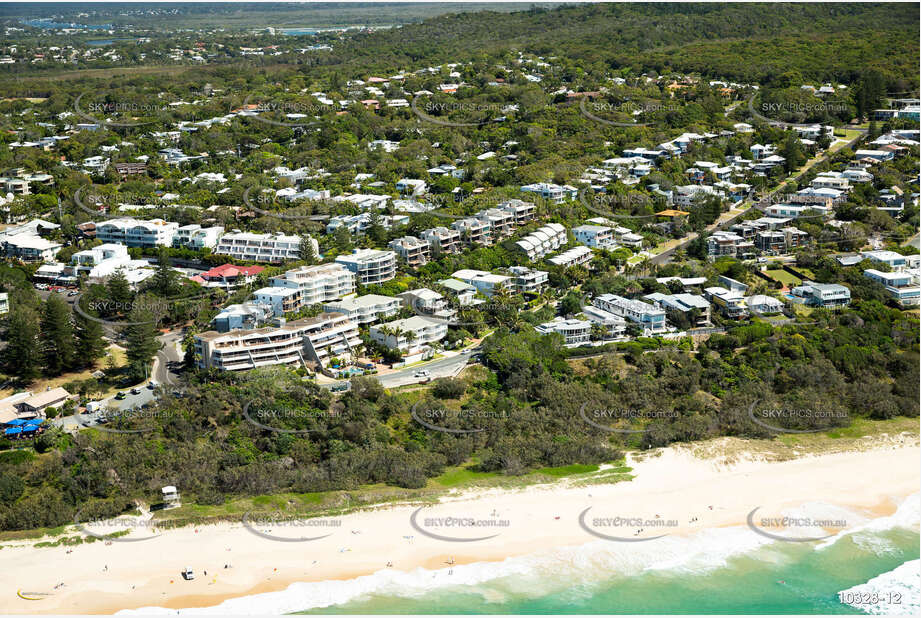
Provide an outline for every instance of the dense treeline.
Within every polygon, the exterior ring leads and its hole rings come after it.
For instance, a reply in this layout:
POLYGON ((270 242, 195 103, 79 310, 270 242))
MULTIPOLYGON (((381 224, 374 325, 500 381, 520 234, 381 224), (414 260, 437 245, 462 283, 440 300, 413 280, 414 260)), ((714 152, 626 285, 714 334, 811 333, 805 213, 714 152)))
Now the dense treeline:
POLYGON ((375 482, 417 489, 449 467, 476 461, 474 469, 517 475, 542 467, 615 460, 622 448, 649 448, 718 436, 769 437, 777 433, 754 419, 755 410, 795 410, 803 413, 770 421, 780 429, 813 430, 847 426, 856 418, 882 419, 918 416, 918 321, 875 300, 857 298, 850 308, 837 312, 815 310, 808 322, 778 327, 763 322, 733 327, 724 335, 714 335, 695 350, 685 345, 658 349, 639 344, 631 351, 583 361, 586 371, 575 372, 558 335, 541 336, 527 326, 514 331, 503 327, 484 342, 485 377, 437 381, 429 393, 389 393, 374 378, 355 378, 352 390, 340 398, 283 370, 265 370, 233 375, 216 373, 193 376, 181 396, 165 392, 152 412, 139 419, 118 421, 109 428, 149 430, 119 434, 90 430, 71 437, 49 432, 36 444, 37 456, 20 451, 0 455, 0 527, 12 529, 57 525, 71 521, 76 512, 109 515, 122 511, 132 499, 155 500, 159 486, 180 485, 187 501, 217 505, 230 498, 288 491, 303 493, 357 488, 375 482), (418 422, 418 418, 452 431, 433 430, 418 422))

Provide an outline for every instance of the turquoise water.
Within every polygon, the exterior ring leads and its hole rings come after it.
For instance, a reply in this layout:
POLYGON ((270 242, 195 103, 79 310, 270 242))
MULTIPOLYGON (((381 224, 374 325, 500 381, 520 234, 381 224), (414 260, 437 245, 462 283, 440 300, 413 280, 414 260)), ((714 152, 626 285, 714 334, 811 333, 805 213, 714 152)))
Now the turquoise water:
MULTIPOLYGON (((865 612, 840 602, 837 594, 919 558, 919 534, 914 530, 895 528, 842 537, 831 545, 821 546, 814 543, 771 543, 725 559, 720 566, 699 568, 686 564, 625 575, 596 572, 597 561, 586 560, 582 566, 568 559, 562 569, 536 566, 533 573, 516 573, 465 586, 444 585, 407 593, 365 594, 345 603, 303 612, 314 614, 393 614, 397 613, 446 614, 601 614, 706 613, 729 614, 860 614, 865 612)), ((908 613, 908 605, 891 605, 891 613, 908 613)))

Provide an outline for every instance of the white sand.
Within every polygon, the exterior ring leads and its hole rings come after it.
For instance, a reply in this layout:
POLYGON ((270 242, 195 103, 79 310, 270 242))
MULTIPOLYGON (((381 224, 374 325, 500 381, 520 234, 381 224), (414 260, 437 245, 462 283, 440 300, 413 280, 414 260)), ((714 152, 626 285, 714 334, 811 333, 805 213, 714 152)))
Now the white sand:
MULTIPOLYGON (((581 487, 543 486, 514 491, 488 490, 457 494, 419 513, 419 524, 437 534, 455 537, 499 536, 483 541, 459 544, 429 538, 411 526, 410 517, 418 506, 400 506, 343 516, 339 528, 271 526, 273 535, 291 537, 332 535, 324 539, 307 542, 278 542, 257 537, 238 523, 171 530, 154 539, 138 542, 95 543, 77 546, 68 555, 66 547, 46 548, 7 544, 0 552, 0 611, 7 613, 111 613, 121 609, 155 606, 175 608, 213 606, 228 598, 283 589, 293 582, 349 579, 381 570, 391 560, 395 569, 443 568, 452 557, 457 564, 498 560, 556 547, 579 545, 598 540, 579 526, 579 513, 592 506, 588 522, 597 517, 633 517, 679 521, 678 528, 646 529, 641 538, 663 533, 688 534, 707 528, 744 525, 748 512, 760 506, 759 517, 775 515, 807 502, 840 505, 871 518, 891 514, 902 499, 920 490, 919 446, 888 446, 878 450, 830 454, 777 463, 748 461, 729 466, 695 458, 686 448, 673 447, 633 465, 636 478, 629 482, 581 487), (492 518, 493 511, 510 524, 506 528, 425 527, 425 517, 492 518), (185 582, 179 574, 186 565, 196 569, 197 579, 185 582), (16 592, 50 593, 36 601, 20 599, 16 592)), ((635 526, 598 529, 613 536, 634 537, 635 526)), ((126 538, 150 536, 150 529, 139 529, 126 538)))

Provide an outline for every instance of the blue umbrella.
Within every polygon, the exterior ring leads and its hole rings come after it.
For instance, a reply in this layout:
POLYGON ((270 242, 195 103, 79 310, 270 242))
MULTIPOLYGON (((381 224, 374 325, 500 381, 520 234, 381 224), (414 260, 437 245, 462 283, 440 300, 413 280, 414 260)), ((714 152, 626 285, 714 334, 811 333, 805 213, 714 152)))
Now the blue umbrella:
POLYGON ((16 435, 21 433, 22 432, 22 428, 18 427, 12 427, 5 429, 4 434, 5 435, 16 435))
POLYGON ((26 423, 26 421, 22 419, 14 419, 10 421, 5 424, 12 426, 17 426, 22 425, 26 423))

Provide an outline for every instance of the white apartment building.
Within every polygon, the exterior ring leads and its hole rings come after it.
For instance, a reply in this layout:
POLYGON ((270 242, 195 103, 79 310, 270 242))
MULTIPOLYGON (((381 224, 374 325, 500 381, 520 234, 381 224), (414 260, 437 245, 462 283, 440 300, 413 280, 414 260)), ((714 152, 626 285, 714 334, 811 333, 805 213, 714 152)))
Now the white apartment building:
POLYGON ((414 316, 409 318, 370 327, 369 332, 371 339, 393 350, 400 350, 405 356, 410 356, 426 349, 431 344, 442 340, 447 334, 448 327, 446 321, 420 316, 414 316))
POLYGON ((104 221, 96 224, 96 238, 104 243, 113 243, 122 244, 128 247, 140 247, 149 248, 159 246, 172 246, 173 238, 179 227, 178 223, 165 221, 161 219, 141 220, 130 218, 118 218, 104 221))
POLYGON ((392 240, 388 245, 409 267, 416 268, 425 264, 430 260, 431 254, 431 248, 428 242, 412 236, 405 236, 400 238, 392 240))
POLYGON ((302 307, 300 291, 296 288, 280 287, 266 287, 256 290, 253 294, 253 300, 256 304, 272 306, 273 314, 280 317, 287 313, 293 312, 298 310, 302 307))
POLYGON ((498 209, 508 212, 513 215, 513 222, 515 226, 520 226, 533 220, 536 212, 536 206, 533 202, 528 202, 518 199, 512 199, 498 205, 498 209))
POLYGON ((422 232, 423 239, 427 241, 432 248, 444 254, 453 254, 459 252, 461 248, 461 234, 456 230, 441 226, 429 229, 422 232))
POLYGON ((588 247, 609 250, 614 250, 617 246, 614 236, 614 230, 610 227, 598 225, 590 225, 586 224, 572 228, 573 233, 576 241, 588 247))
POLYGON ((119 268, 127 268, 132 261, 126 246, 121 244, 107 243, 85 250, 74 253, 71 257, 71 264, 76 275, 85 275, 92 279, 105 277, 112 274, 119 268))
POLYGON ((567 243, 567 238, 566 229, 563 225, 556 223, 549 223, 522 238, 515 243, 521 250, 525 252, 529 260, 534 261, 539 259, 554 251, 567 243))
POLYGON ((352 295, 337 301, 325 303, 324 307, 327 311, 343 313, 353 321, 360 324, 368 324, 395 315, 400 311, 402 304, 400 299, 381 295, 369 294, 360 296, 352 295))
POLYGON ((637 300, 629 299, 613 294, 604 294, 594 299, 592 303, 595 307, 612 314, 625 318, 642 326, 646 334, 664 333, 667 328, 665 311, 647 303, 637 300))
POLYGON ((63 247, 62 243, 55 242, 30 233, 21 233, 3 237, 0 243, 6 256, 19 259, 25 262, 52 262, 57 254, 63 247))
POLYGON ((172 240, 172 247, 185 247, 193 249, 201 249, 205 248, 214 249, 217 245, 225 228, 221 226, 204 227, 199 224, 190 224, 178 228, 172 240))
POLYGON ((626 336, 626 320, 622 317, 596 307, 591 305, 583 307, 582 314, 592 323, 602 326, 606 331, 606 336, 612 338, 620 338, 626 336))
POLYGON ((558 266, 567 267, 581 265, 585 264, 591 261, 593 254, 592 249, 584 245, 580 245, 567 250, 553 257, 547 258, 547 261, 558 266))
MULTIPOLYGON (((242 232, 237 229, 222 236, 214 252, 215 254, 228 255, 234 258, 247 261, 277 263, 286 260, 300 259, 300 251, 301 237, 292 235, 242 232)), ((317 241, 307 235, 306 240, 311 243, 315 255, 319 256, 319 247, 317 241)))
POLYGON ((547 334, 558 333, 563 335, 566 345, 576 345, 590 341, 591 336, 592 322, 585 320, 569 319, 557 317, 553 320, 539 325, 534 328, 539 334, 547 334))
POLYGON ((452 274, 452 278, 459 280, 472 286, 480 293, 490 298, 499 288, 506 288, 511 285, 512 277, 494 274, 484 271, 469 269, 462 269, 452 274))
POLYGON ((518 293, 525 293, 538 294, 548 284, 549 272, 529 268, 521 266, 515 266, 507 269, 511 277, 509 288, 518 293))
POLYGON ((449 308, 444 296, 428 288, 419 288, 398 294, 398 296, 404 306, 420 314, 430 315, 445 319, 452 317, 456 314, 455 310, 449 308))
POLYGON ((512 235, 516 227, 514 213, 510 210, 498 208, 493 208, 480 211, 474 216, 479 220, 486 224, 490 231, 492 240, 495 241, 512 235))
POLYGON ((363 285, 379 284, 394 278, 396 273, 396 254, 392 251, 388 251, 369 249, 355 249, 352 254, 339 256, 335 259, 336 263, 340 264, 356 275, 358 282, 363 285))
POLYGON ((451 227, 460 234, 461 238, 466 244, 475 245, 488 246, 492 244, 492 231, 490 222, 488 220, 476 217, 469 217, 452 222, 451 227))
POLYGON ((297 288, 300 292, 300 302, 301 306, 313 305, 338 299, 355 292, 355 275, 339 263, 305 266, 287 271, 282 275, 271 279, 272 287, 297 288))
POLYGON ((194 343, 198 367, 204 369, 214 368, 226 371, 238 371, 273 365, 302 366, 312 362, 325 366, 332 357, 351 359, 352 352, 361 344, 357 325, 341 313, 324 313, 315 317, 286 323, 281 319, 276 326, 250 330, 235 330, 224 333, 209 331, 195 336, 194 343))
POLYGON ((536 184, 524 185, 519 189, 523 192, 534 193, 549 201, 557 204, 561 203, 567 199, 573 199, 578 195, 578 190, 574 187, 567 185, 560 186, 552 183, 534 183, 536 184))

